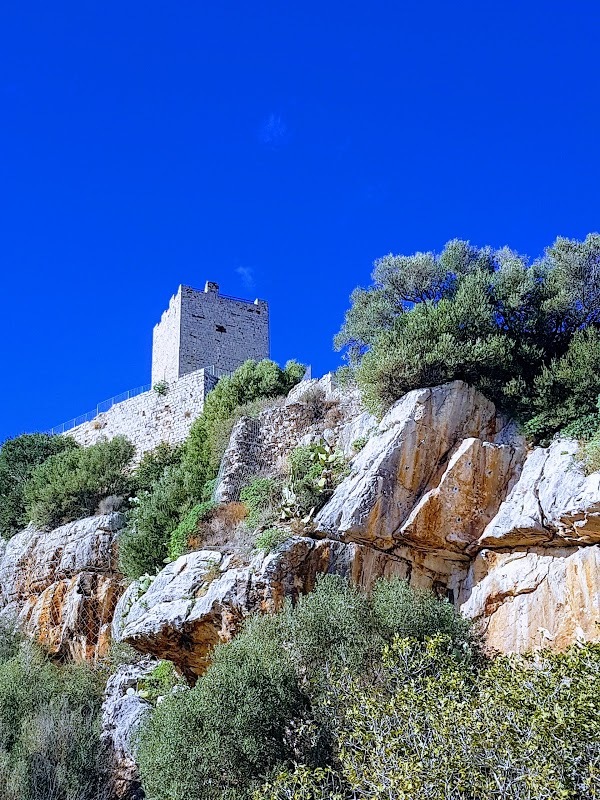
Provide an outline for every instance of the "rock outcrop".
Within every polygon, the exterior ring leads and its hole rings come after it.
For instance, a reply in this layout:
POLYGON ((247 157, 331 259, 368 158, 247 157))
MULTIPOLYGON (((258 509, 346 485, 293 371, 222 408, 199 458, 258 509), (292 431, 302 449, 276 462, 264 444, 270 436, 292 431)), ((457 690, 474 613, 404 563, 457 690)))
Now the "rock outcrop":
POLYGON ((323 439, 349 457, 354 455, 353 443, 371 433, 376 427, 376 419, 361 409, 360 397, 357 391, 343 392, 335 386, 334 377, 330 374, 319 380, 302 381, 292 389, 285 401, 263 411, 255 418, 244 417, 234 426, 229 444, 222 461, 219 484, 216 491, 216 498, 223 502, 238 499, 240 489, 249 479, 258 474, 276 475, 283 471, 288 454, 293 448, 323 439))
POLYGON ((116 569, 116 538, 125 521, 119 512, 83 519, 47 532, 30 527, 17 534, 7 542, 0 556, 0 605, 2 616, 15 618, 22 629, 35 636, 54 654, 92 661, 104 655, 110 642, 110 628, 113 615, 121 590, 121 581, 116 569))
POLYGON ((534 548, 504 552, 483 550, 475 557, 463 589, 462 612, 479 623, 490 648, 503 652, 522 652, 542 647, 561 650, 578 640, 600 640, 600 547, 596 546, 569 548, 562 547, 534 548))
POLYGON ((101 738, 112 760, 111 771, 116 796, 129 800, 143 799, 143 794, 140 790, 138 769, 136 761, 136 736, 142 724, 152 711, 152 705, 137 692, 138 682, 150 673, 158 663, 150 658, 145 658, 136 664, 125 664, 119 667, 107 682, 101 716, 101 738))
POLYGON ((333 497, 317 517, 318 528, 328 535, 355 541, 386 551, 392 551, 396 545, 410 545, 429 550, 463 551, 480 536, 489 520, 494 516, 511 483, 517 477, 524 454, 524 443, 514 427, 496 413, 494 405, 474 389, 458 381, 443 386, 410 392, 394 405, 382 420, 375 433, 354 460, 351 473, 338 488, 333 497))
POLYGON ((592 544, 600 542, 600 472, 586 477, 576 459, 577 443, 571 440, 558 439, 547 448, 535 448, 529 455, 525 463, 519 480, 483 533, 478 542, 479 547, 520 547, 534 545, 545 545, 592 544))
POLYGON ((272 554, 255 557, 249 565, 236 565, 234 557, 211 550, 196 551, 182 556, 159 573, 145 592, 141 593, 138 583, 132 584, 120 600, 113 625, 113 638, 131 645, 139 651, 172 661, 191 683, 207 669, 213 646, 231 638, 247 615, 255 611, 274 611, 286 597, 294 598, 313 589, 317 574, 331 572, 350 575, 353 551, 339 542, 317 541, 302 537, 292 537, 272 554))
POLYGON ((113 633, 142 652, 172 660, 191 681, 208 666, 212 646, 232 636, 248 613, 275 610, 284 598, 312 589, 317 573, 330 571, 349 576, 367 591, 379 577, 398 576, 446 596, 479 624, 494 649, 523 651, 538 646, 561 647, 578 637, 600 638, 599 588, 595 570, 600 538, 600 474, 585 476, 576 463, 576 443, 564 439, 530 451, 515 426, 498 413, 491 402, 461 381, 408 393, 393 406, 378 425, 360 409, 356 395, 343 397, 328 378, 295 387, 285 404, 266 410, 256 419, 241 420, 232 434, 222 473, 221 491, 224 498, 245 475, 277 474, 292 448, 323 437, 346 452, 351 470, 316 518, 316 533, 291 539, 269 557, 256 556, 249 564, 224 548, 190 553, 165 568, 141 597, 134 584, 120 601, 113 633), (351 443, 364 435, 367 444, 356 454, 351 443))

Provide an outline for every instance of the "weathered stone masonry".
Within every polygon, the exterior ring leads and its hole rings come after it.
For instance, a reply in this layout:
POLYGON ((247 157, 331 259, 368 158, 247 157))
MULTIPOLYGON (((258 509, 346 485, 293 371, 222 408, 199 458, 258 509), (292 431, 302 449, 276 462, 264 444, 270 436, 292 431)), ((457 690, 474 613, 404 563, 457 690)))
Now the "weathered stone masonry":
POLYGON ((215 386, 216 378, 203 370, 198 370, 168 385, 167 394, 161 395, 154 390, 149 391, 115 405, 91 421, 76 427, 66 433, 83 446, 90 446, 104 439, 111 439, 119 434, 126 437, 136 444, 136 459, 139 460, 144 453, 153 449, 162 442, 177 444, 185 440, 194 421, 202 411, 206 394, 215 386))
POLYGON ((207 282, 203 293, 181 285, 153 331, 152 386, 166 382, 166 394, 161 394, 154 389, 117 404, 95 418, 68 431, 68 435, 85 447, 122 434, 136 444, 136 460, 162 442, 177 444, 185 440, 194 421, 202 411, 206 395, 214 386, 220 375, 231 372, 250 358, 260 360, 269 356, 269 310, 266 301, 245 301, 220 295, 218 284, 207 282))
POLYGON ((164 381, 170 382, 201 368, 214 367, 217 375, 223 372, 232 372, 248 359, 260 360, 269 357, 269 311, 267 303, 258 299, 253 302, 232 298, 219 294, 219 286, 207 281, 204 293, 182 285, 153 331, 152 385, 164 381))

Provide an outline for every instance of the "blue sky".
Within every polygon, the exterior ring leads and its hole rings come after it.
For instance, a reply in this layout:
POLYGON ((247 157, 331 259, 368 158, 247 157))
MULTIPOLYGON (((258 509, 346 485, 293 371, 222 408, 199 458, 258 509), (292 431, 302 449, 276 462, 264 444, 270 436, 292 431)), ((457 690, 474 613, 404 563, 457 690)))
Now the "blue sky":
POLYGON ((52 426, 93 407, 98 401, 149 381, 152 328, 180 282, 201 288, 207 278, 219 282, 224 293, 270 300, 272 319, 272 356, 280 362, 295 356, 322 373, 340 363, 331 345, 354 286, 368 283, 373 259, 387 253, 441 248, 448 239, 461 236, 476 244, 505 245, 535 256, 559 234, 579 238, 600 227, 600 66, 597 43, 600 30, 600 4, 596 1, 361 2, 154 2, 43 2, 3 3, 0 12, 0 357, 4 383, 0 395, 0 438, 52 426))

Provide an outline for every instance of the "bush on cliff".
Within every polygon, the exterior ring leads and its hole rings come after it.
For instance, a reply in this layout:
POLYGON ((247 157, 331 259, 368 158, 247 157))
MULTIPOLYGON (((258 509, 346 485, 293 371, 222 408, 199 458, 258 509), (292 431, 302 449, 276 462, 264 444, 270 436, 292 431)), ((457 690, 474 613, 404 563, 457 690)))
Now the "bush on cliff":
POLYGON ((26 517, 42 528, 51 528, 97 512, 100 501, 110 496, 126 496, 130 489, 129 468, 135 451, 134 447, 125 437, 116 437, 110 441, 83 448, 68 449, 51 456, 34 469, 24 487, 26 517))
POLYGON ((393 798, 430 798, 434 800, 497 800, 548 800, 558 798, 593 800, 600 793, 600 695, 596 689, 600 678, 600 644, 576 645, 563 654, 542 653, 523 657, 501 657, 479 664, 455 658, 454 647, 446 635, 438 634, 419 642, 411 638, 397 638, 385 650, 379 671, 367 678, 342 672, 334 676, 325 703, 334 756, 327 768, 318 770, 305 765, 282 770, 255 795, 255 800, 314 800, 325 797, 345 800, 385 800, 393 798))
MULTIPOLYGON (((220 461, 234 423, 243 414, 252 414, 260 410, 265 399, 272 399, 288 392, 301 378, 306 368, 291 360, 283 370, 273 360, 258 361, 247 361, 230 376, 223 377, 208 395, 202 412, 180 452, 170 462, 168 454, 152 457, 143 472, 144 478, 139 477, 143 462, 137 472, 138 484, 144 483, 144 488, 137 493, 130 516, 128 528, 120 538, 119 546, 121 567, 126 575, 132 578, 161 569, 168 555, 171 536, 194 506, 210 500, 220 461), (153 474, 161 475, 153 485, 148 486, 153 474), (159 467, 160 463, 166 464, 161 473, 159 467)), ((181 551, 183 531, 178 531, 177 542, 171 549, 171 555, 181 551)))
POLYGON ((83 665, 57 665, 50 662, 41 649, 34 644, 19 638, 5 626, 0 631, 0 783, 2 800, 109 800, 109 783, 105 756, 101 748, 99 732, 99 714, 102 695, 102 683, 98 674, 83 665))
POLYGON ((345 348, 369 409, 381 414, 405 392, 459 378, 473 384, 503 408, 518 417, 533 437, 544 438, 583 415, 593 413, 600 388, 600 235, 592 233, 582 242, 559 238, 541 259, 530 265, 526 258, 506 248, 497 251, 475 248, 457 239, 448 243, 440 255, 420 252, 412 256, 386 256, 375 263, 372 288, 354 290, 344 324, 335 341, 338 349, 345 348))
POLYGON ((67 437, 38 434, 28 434, 6 440, 0 449, 0 537, 9 538, 28 524, 25 505, 24 488, 34 469, 48 458, 59 453, 77 448, 75 441, 67 437))
POLYGON ((249 797, 271 771, 301 760, 312 767, 327 766, 333 759, 326 698, 331 679, 345 669, 352 676, 376 674, 381 652, 392 630, 426 636, 441 619, 456 658, 470 660, 478 649, 468 626, 447 603, 410 589, 401 581, 382 582, 376 589, 377 601, 368 598, 339 577, 321 577, 314 592, 300 598, 294 607, 288 603, 278 615, 252 617, 233 641, 216 649, 213 664, 193 689, 167 698, 157 708, 141 736, 140 765, 145 792, 155 800, 235 800, 249 797))
POLYGON ((294 361, 289 361, 283 370, 274 361, 264 360, 259 362, 248 360, 231 375, 221 379, 207 397, 202 414, 194 424, 186 444, 183 463, 189 490, 194 499, 200 497, 205 482, 215 477, 238 409, 252 402, 265 398, 274 398, 287 394, 294 385, 300 381, 304 374, 305 367, 294 361), (229 429, 227 435, 223 435, 223 425, 229 429))

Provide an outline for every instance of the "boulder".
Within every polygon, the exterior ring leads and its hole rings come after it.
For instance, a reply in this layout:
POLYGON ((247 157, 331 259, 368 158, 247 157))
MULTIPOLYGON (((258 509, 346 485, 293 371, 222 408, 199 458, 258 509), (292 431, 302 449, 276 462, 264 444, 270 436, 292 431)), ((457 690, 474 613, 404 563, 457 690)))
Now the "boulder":
POLYGON ((37 637, 53 654, 89 660, 97 659, 106 653, 110 639, 110 626, 116 604, 122 589, 117 567, 116 543, 118 534, 124 524, 124 517, 117 512, 83 519, 49 531, 40 531, 31 526, 9 539, 0 555, 0 604, 3 616, 11 616, 28 633, 37 637))
POLYGON ((543 647, 561 650, 578 640, 600 640, 600 545, 583 547, 534 548, 513 552, 482 551, 475 557, 462 590, 460 608, 463 613, 477 622, 484 633, 488 647, 505 653, 522 652, 543 647))
POLYGON ((150 673, 158 663, 154 659, 146 658, 135 664, 125 664, 120 666, 107 682, 101 714, 101 738, 108 751, 111 762, 111 775, 113 780, 115 793, 118 798, 142 798, 143 794, 140 789, 139 774, 136 759, 136 736, 142 724, 151 712, 152 705, 138 694, 137 689, 139 681, 150 673))
POLYGON ((214 646, 231 638, 247 615, 255 611, 274 611, 287 596, 293 598, 313 588, 318 572, 332 572, 349 575, 353 551, 339 542, 317 541, 301 537, 293 537, 268 556, 259 555, 248 565, 236 565, 232 556, 209 550, 197 551, 182 556, 162 570, 144 593, 140 594, 135 584, 131 586, 119 605, 113 626, 115 636, 141 652, 172 661, 191 683, 207 669, 214 646))
POLYGON ((438 387, 409 392, 392 407, 382 420, 377 430, 354 460, 351 472, 316 518, 318 529, 328 535, 390 551, 397 545, 411 543, 426 548, 463 550, 480 535, 518 473, 524 454, 524 443, 514 427, 496 412, 494 405, 476 390, 458 380, 438 387), (480 508, 470 508, 470 502, 480 500, 484 505, 480 508))

